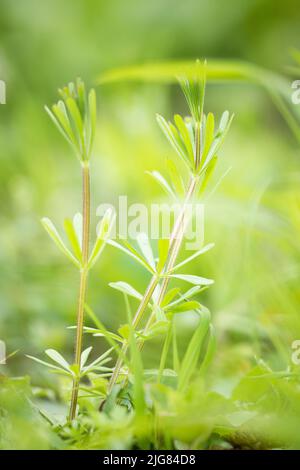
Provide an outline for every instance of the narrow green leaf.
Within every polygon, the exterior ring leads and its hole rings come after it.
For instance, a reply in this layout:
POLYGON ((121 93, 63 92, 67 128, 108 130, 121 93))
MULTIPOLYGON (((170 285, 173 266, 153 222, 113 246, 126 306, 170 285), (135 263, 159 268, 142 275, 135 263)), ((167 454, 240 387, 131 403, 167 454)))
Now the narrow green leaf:
POLYGON ((61 251, 78 267, 80 267, 80 265, 78 261, 68 249, 63 242, 56 229, 54 225, 51 221, 50 219, 45 217, 41 221, 42 224, 49 235, 61 251))
POLYGON ((76 145, 73 140, 73 136, 72 135, 72 140, 62 126, 59 121, 51 110, 46 106, 45 105, 45 109, 50 118, 55 125, 58 130, 61 134, 67 141, 71 146, 74 146, 75 144, 75 148, 76 150, 76 145))
POLYGON ((153 338, 166 334, 169 324, 169 320, 163 320, 155 322, 150 328, 146 329, 148 330, 140 333, 138 331, 138 336, 145 340, 153 339, 153 338))
POLYGON ((112 209, 108 208, 103 217, 97 228, 97 239, 93 248, 90 256, 88 265, 91 267, 94 265, 102 252, 105 245, 111 232, 113 224, 115 219, 115 215, 112 209))
POLYGON ((187 154, 192 164, 194 163, 194 156, 193 145, 190 138, 190 134, 182 117, 178 114, 177 113, 174 117, 174 121, 179 131, 186 149, 187 154))
POLYGON ((65 219, 64 224, 65 231, 72 246, 75 257, 81 262, 82 258, 82 253, 80 244, 76 233, 72 222, 70 219, 65 219))
POLYGON ((209 329, 210 319, 210 312, 206 309, 201 311, 199 324, 194 333, 190 341, 187 349, 182 361, 180 369, 178 385, 178 389, 181 391, 185 389, 188 383, 192 376, 195 371, 200 354, 202 348, 207 334, 209 329))
POLYGON ((89 105, 90 128, 89 148, 88 153, 90 154, 92 150, 92 148, 94 141, 96 129, 97 113, 96 94, 94 89, 91 89, 89 93, 88 99, 89 105))
POLYGON ((84 144, 85 140, 83 124, 82 118, 76 102, 74 98, 68 98, 67 100, 66 98, 66 104, 70 115, 71 115, 75 127, 81 142, 81 149, 83 153, 85 151, 84 144))
POLYGON ((98 337, 102 337, 108 340, 113 340, 118 342, 123 343, 123 338, 118 335, 108 331, 109 330, 103 329, 98 329, 86 327, 84 327, 84 330, 85 332, 93 334, 93 336, 98 337))
MULTIPOLYGON (((82 79, 78 77, 76 80, 76 86, 77 96, 78 106, 81 116, 85 116, 86 110, 86 96, 85 85, 82 79)), ((75 89, 73 92, 73 97, 76 96, 75 89)))
POLYGON ((172 314, 183 313, 188 311, 192 311, 200 308, 201 306, 201 304, 199 302, 195 301, 187 301, 189 302, 183 301, 182 303, 169 309, 168 307, 168 313, 167 317, 170 318, 170 314, 169 316, 170 312, 172 317, 174 315, 172 314))
POLYGON ((196 252, 191 256, 187 258, 180 263, 171 269, 173 270, 169 271, 172 272, 176 271, 183 266, 196 258, 210 250, 210 249, 214 247, 214 243, 211 243, 205 246, 201 249, 196 252))
MULTIPOLYGON (((112 352, 114 348, 112 347, 106 351, 91 363, 88 366, 84 367, 84 372, 90 372, 92 369, 99 368, 100 364, 102 366, 107 363, 111 361, 111 357, 109 357, 110 353, 112 352)), ((112 370, 109 368, 105 368, 103 367, 104 370, 112 370)))
POLYGON ((164 307, 171 303, 174 298, 180 293, 180 288, 176 287, 178 288, 173 288, 168 291, 164 297, 163 301, 161 304, 162 307, 164 307))
POLYGON ((173 161, 171 159, 167 159, 167 166, 171 181, 176 197, 180 197, 184 195, 185 193, 185 186, 182 177, 173 161))
POLYGON ((208 113, 206 120, 205 130, 205 134, 204 147, 201 157, 202 164, 205 162, 207 155, 213 141, 214 137, 214 116, 212 113, 208 113))
POLYGON ((164 177, 162 176, 160 172, 156 171, 147 171, 146 173, 148 174, 155 179, 155 180, 162 188, 168 195, 175 199, 177 199, 176 196, 171 187, 164 177))
POLYGON ((134 249, 127 241, 126 246, 126 248, 122 245, 113 240, 108 240, 108 244, 117 248, 125 253, 129 256, 134 259, 140 264, 147 269, 150 273, 154 274, 154 270, 152 268, 134 249), (129 247, 131 248, 129 250, 128 246, 129 247))
POLYGON ((210 279, 209 279, 194 275, 181 274, 178 274, 174 275, 170 275, 169 277, 178 279, 183 280, 192 284, 197 285, 210 285, 214 283, 214 281, 210 279))
POLYGON ((77 143, 68 117, 64 102, 60 100, 58 103, 53 105, 52 107, 52 111, 53 113, 56 117, 61 127, 67 135, 70 141, 77 147, 77 143))
POLYGON ((68 363, 59 352, 53 349, 47 349, 45 352, 53 361, 57 363, 65 369, 69 371, 70 371, 70 366, 68 363))
POLYGON ((165 308, 166 310, 175 306, 181 303, 185 300, 190 298, 203 291, 206 288, 199 285, 198 285, 191 288, 184 293, 178 298, 172 302, 171 300, 165 306, 165 308))
POLYGON ((155 262, 153 253, 151 245, 147 234, 142 232, 138 233, 136 238, 140 249, 143 255, 153 270, 155 271, 155 262))
POLYGON ((215 168, 218 160, 218 157, 215 155, 210 161, 207 166, 207 168, 204 174, 203 179, 199 192, 202 195, 205 191, 214 173, 215 168))
POLYGON ((92 346, 87 348, 81 353, 81 357, 80 366, 82 369, 85 365, 92 350, 93 349, 92 346))
POLYGON ((173 148, 176 152, 181 158, 187 167, 190 169, 192 168, 189 159, 178 142, 178 135, 174 137, 174 132, 178 133, 175 127, 170 125, 166 121, 162 116, 158 115, 157 116, 157 121, 163 132, 173 148))
POLYGON ((83 219, 82 214, 78 212, 78 213, 75 214, 73 218, 73 224, 76 235, 80 248, 81 249, 82 249, 82 245, 83 227, 83 219))
POLYGON ((208 343, 204 357, 202 362, 201 363, 199 373, 203 374, 204 375, 214 356, 216 348, 216 337, 213 325, 211 324, 210 323, 209 330, 209 338, 208 343))
POLYGON ((117 281, 119 282, 113 282, 109 283, 109 286, 124 293, 125 294, 133 297, 139 299, 137 300, 142 300, 143 296, 129 284, 125 282, 121 281, 117 281))
POLYGON ((52 364, 39 359, 35 357, 30 355, 27 355, 25 356, 32 360, 33 360, 38 363, 52 369, 58 370, 62 370, 62 369, 52 364))

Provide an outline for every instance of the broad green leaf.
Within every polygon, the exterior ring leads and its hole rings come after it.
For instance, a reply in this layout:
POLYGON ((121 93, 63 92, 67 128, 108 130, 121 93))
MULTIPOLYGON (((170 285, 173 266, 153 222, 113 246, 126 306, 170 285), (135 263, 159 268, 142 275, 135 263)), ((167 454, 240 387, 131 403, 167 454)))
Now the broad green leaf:
POLYGON ((80 267, 80 263, 78 261, 68 249, 65 245, 57 231, 54 225, 49 218, 44 217, 41 221, 42 224, 47 232, 55 243, 64 254, 78 267, 80 267))
POLYGON ((175 199, 176 199, 176 196, 169 184, 166 180, 161 174, 160 172, 156 171, 147 171, 146 173, 148 174, 155 179, 155 180, 162 188, 168 195, 175 199))
POLYGON ((115 282, 109 283, 109 286, 124 293, 125 294, 133 297, 139 299, 137 300, 142 300, 143 296, 129 284, 125 282, 121 281, 117 281, 119 282, 115 282))
POLYGON ((170 275, 171 278, 175 278, 178 279, 183 280, 192 284, 197 285, 210 285, 214 283, 214 281, 210 279, 204 278, 199 276, 193 275, 177 274, 179 275, 170 275))
POLYGON ((177 270, 186 264, 203 254, 210 250, 210 249, 214 247, 214 243, 210 243, 199 250, 191 256, 187 258, 183 261, 174 267, 173 268, 170 272, 173 272, 177 270))

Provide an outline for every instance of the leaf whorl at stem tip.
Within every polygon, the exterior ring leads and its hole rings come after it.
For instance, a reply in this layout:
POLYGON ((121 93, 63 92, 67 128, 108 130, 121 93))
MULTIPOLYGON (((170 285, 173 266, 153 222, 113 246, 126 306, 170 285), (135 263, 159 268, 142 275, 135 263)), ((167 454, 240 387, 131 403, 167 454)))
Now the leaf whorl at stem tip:
POLYGON ((71 82, 66 86, 60 89, 59 92, 61 99, 50 108, 46 106, 46 111, 60 132, 71 146, 82 164, 86 165, 90 158, 94 142, 96 122, 96 97, 95 90, 91 89, 87 95, 84 83, 79 77, 75 83, 71 82))

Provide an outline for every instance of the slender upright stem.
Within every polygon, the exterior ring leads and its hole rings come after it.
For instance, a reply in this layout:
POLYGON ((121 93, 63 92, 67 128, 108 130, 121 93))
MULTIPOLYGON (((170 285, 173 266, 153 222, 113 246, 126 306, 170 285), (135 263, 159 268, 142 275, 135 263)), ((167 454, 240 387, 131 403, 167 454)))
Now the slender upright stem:
MULTIPOLYGON (((193 175, 191 178, 182 210, 174 226, 173 232, 170 239, 170 244, 168 260, 165 272, 167 273, 171 271, 174 266, 181 246, 185 231, 186 225, 185 216, 186 218, 186 205, 192 198, 196 190, 199 177, 193 175)), ((201 162, 201 122, 195 121, 195 168, 198 169, 201 162)), ((158 298, 158 306, 162 303, 169 284, 170 279, 167 274, 161 286, 158 298)), ((149 318, 144 331, 146 332, 150 327, 155 319, 154 313, 149 318)), ((139 341, 139 348, 142 349, 144 341, 139 341)))
MULTIPOLYGON (((153 276, 150 281, 143 297, 132 321, 132 326, 135 330, 147 307, 155 289, 158 283, 158 279, 157 276, 153 276)), ((112 375, 108 387, 108 393, 110 393, 117 380, 123 363, 123 358, 127 351, 128 347, 128 343, 124 342, 121 350, 122 354, 118 358, 112 375)))
POLYGON ((73 420, 75 418, 80 380, 80 369, 81 367, 80 362, 81 358, 83 334, 84 316, 84 309, 86 294, 88 271, 89 248, 90 228, 90 175, 88 162, 82 166, 82 192, 83 214, 82 237, 82 267, 80 273, 80 281, 77 316, 77 324, 75 348, 75 362, 77 375, 73 380, 72 392, 69 416, 69 420, 73 420))
MULTIPOLYGON (((186 212, 186 206, 192 197, 196 188, 197 178, 193 176, 191 180, 188 188, 183 206, 175 222, 170 238, 168 258, 163 271, 167 273, 173 266, 176 260, 177 256, 184 234, 185 221, 184 223, 186 212)), ((133 320, 132 328, 136 328, 142 317, 151 299, 153 293, 159 281, 158 276, 153 276, 140 303, 133 320)), ((126 354, 128 348, 128 344, 124 343, 122 350, 122 355, 118 359, 109 383, 108 389, 108 393, 110 393, 119 376, 123 361, 122 358, 124 354, 126 354)), ((160 290, 158 304, 161 304, 167 288, 169 280, 166 276, 163 280, 160 290)), ((153 321, 154 316, 151 315, 145 328, 147 329, 150 321, 153 321)), ((144 343, 139 341, 139 348, 144 343)))
MULTIPOLYGON (((182 208, 176 220, 170 237, 169 246, 168 257, 162 272, 166 274, 160 287, 158 298, 158 305, 161 305, 167 290, 170 278, 167 275, 174 266, 181 246, 185 231, 186 225, 186 206, 192 198, 195 192, 199 177, 193 174, 190 181, 182 208)), ((145 311, 159 280, 158 276, 153 276, 141 301, 133 320, 133 329, 137 326, 145 311)), ((196 170, 199 168, 201 160, 201 122, 195 121, 195 166, 196 170)), ((111 391, 119 376, 123 361, 122 357, 126 354, 128 347, 128 343, 123 343, 122 354, 118 359, 108 386, 108 393, 111 391)), ((144 330, 146 332, 152 324, 155 319, 155 313, 153 312, 150 316, 144 330)), ((140 350, 143 346, 144 342, 142 339, 138 344, 140 350)))
MULTIPOLYGON (((183 239, 185 231, 187 221, 185 220, 186 214, 186 206, 192 198, 195 192, 197 185, 197 177, 192 177, 187 191, 184 204, 176 222, 170 239, 170 244, 168 260, 164 271, 167 273, 171 271, 175 264, 183 239)), ((166 273, 166 276, 163 280, 158 296, 157 304, 160 305, 162 303, 168 287, 170 280, 169 276, 166 273)), ((153 313, 149 318, 144 331, 146 332, 150 327, 155 319, 155 314, 153 313)), ((139 343, 139 347, 141 350, 145 342, 141 340, 139 343)))

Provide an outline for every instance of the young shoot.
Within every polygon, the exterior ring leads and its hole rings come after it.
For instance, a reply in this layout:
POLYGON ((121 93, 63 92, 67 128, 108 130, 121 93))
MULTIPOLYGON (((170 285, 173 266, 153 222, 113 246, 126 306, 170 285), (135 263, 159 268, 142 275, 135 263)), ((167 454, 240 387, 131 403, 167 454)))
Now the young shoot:
POLYGON ((113 223, 114 215, 111 209, 107 210, 99 225, 93 248, 90 251, 90 160, 94 142, 96 123, 96 96, 93 88, 86 94, 85 85, 81 79, 77 79, 76 83, 70 83, 59 91, 61 99, 50 108, 46 107, 47 112, 58 129, 71 146, 81 165, 82 177, 82 213, 77 213, 72 220, 67 218, 64 222, 65 235, 69 242, 69 248, 59 234, 51 220, 47 218, 42 218, 42 224, 52 239, 64 255, 75 265, 79 272, 80 280, 78 299, 75 350, 74 363, 70 365, 59 353, 53 350, 47 350, 46 354, 57 364, 55 366, 36 359, 34 359, 55 371, 69 376, 72 380, 72 391, 70 404, 69 419, 73 420, 76 413, 80 380, 87 372, 103 366, 103 358, 106 363, 109 358, 101 356, 89 366, 85 366, 91 347, 82 352, 84 320, 84 308, 86 300, 88 274, 100 255, 109 236, 110 230, 113 223))

